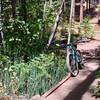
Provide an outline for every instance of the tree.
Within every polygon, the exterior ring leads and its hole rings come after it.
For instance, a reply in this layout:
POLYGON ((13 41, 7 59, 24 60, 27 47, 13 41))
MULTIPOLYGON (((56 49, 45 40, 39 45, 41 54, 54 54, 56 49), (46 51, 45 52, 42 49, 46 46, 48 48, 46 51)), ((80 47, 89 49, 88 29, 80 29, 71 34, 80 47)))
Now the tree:
POLYGON ((27 6, 26 8, 27 4, 27 0, 21 0, 20 3, 21 3, 21 7, 20 14, 22 18, 26 23, 27 20, 27 6))
POLYGON ((16 17, 16 0, 11 0, 12 10, 12 15, 15 20, 16 17))
POLYGON ((57 14, 56 19, 54 25, 52 29, 52 32, 49 39, 47 46, 47 48, 50 46, 51 42, 54 37, 59 23, 60 19, 60 17, 64 9, 65 0, 62 0, 60 8, 58 13, 57 14))

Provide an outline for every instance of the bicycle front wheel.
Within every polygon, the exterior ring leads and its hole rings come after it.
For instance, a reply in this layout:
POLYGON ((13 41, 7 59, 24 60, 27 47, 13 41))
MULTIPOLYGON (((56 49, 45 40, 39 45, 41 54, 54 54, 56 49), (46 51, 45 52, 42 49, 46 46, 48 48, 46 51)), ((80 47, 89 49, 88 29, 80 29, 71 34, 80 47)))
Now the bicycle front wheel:
POLYGON ((78 64, 75 54, 72 54, 68 52, 67 55, 66 61, 68 69, 72 77, 73 75, 74 77, 78 75, 79 71, 78 64))

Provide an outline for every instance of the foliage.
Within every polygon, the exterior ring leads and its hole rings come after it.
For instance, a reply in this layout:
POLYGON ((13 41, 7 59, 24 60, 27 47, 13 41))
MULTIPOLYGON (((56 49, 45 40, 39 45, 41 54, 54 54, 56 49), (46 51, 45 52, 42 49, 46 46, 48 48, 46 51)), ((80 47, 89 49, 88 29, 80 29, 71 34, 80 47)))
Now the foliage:
MULTIPOLYGON (((2 2, 3 12, 1 12, 2 14, 2 22, 1 20, 2 26, 2 31, 4 35, 5 46, 6 47, 1 49, 4 49, 6 55, 9 56, 12 61, 17 61, 24 60, 27 62, 32 56, 30 55, 36 54, 44 49, 45 44, 46 45, 50 31, 51 31, 51 27, 54 21, 55 16, 58 8, 59 8, 61 2, 60 0, 52 1, 52 4, 51 1, 47 1, 45 11, 44 10, 44 5, 45 5, 43 1, 39 0, 35 1, 33 0, 27 1, 26 5, 24 4, 23 6, 22 1, 16 2, 14 9, 13 8, 13 4, 12 6, 11 2, 2 2), (12 9, 13 10, 15 11, 15 18, 13 15, 12 9), (24 12, 25 8, 27 10, 24 12), (26 16, 27 13, 27 18, 26 16), (26 18, 21 18, 24 17, 26 18), (26 7, 23 7, 24 6, 26 7)), ((24 1, 23 3, 25 3, 24 1)))
MULTIPOLYGON (((100 82, 99 80, 97 86, 93 89, 94 91, 94 96, 98 98, 99 97, 100 99, 100 82)), ((97 71, 96 76, 98 78, 100 78, 100 71, 97 71)))
POLYGON ((99 70, 96 74, 96 77, 99 78, 100 76, 100 72, 99 70))
MULTIPOLYGON (((100 98, 100 82, 99 79, 97 83, 96 86, 90 87, 90 91, 93 95, 94 96, 97 98, 100 98)), ((96 77, 98 80, 100 77, 100 71, 97 71, 96 73, 96 77)))
POLYGON ((7 82, 6 80, 7 84, 6 82, 5 84, 6 89, 5 87, 6 90, 7 88, 6 93, 10 94, 9 93, 13 94, 11 93, 23 94, 23 95, 25 94, 30 95, 30 96, 34 94, 34 95, 37 94, 41 94, 48 90, 49 89, 60 80, 63 78, 66 73, 67 69, 66 71, 65 60, 58 57, 56 57, 54 53, 49 53, 51 54, 46 55, 48 54, 40 54, 39 56, 35 57, 28 62, 29 63, 23 63, 25 62, 19 63, 15 62, 14 64, 7 68, 6 69, 5 74, 4 72, 4 76, 8 74, 10 76, 6 76, 7 80, 10 80, 7 82))
MULTIPOLYGON (((58 48, 60 47, 54 47, 55 51, 52 51, 56 53, 50 53, 53 49, 46 54, 44 50, 45 46, 47 42, 51 31, 51 26, 52 28, 57 13, 61 3, 61 0, 44 0, 46 1, 38 0, 1 0, 0 7, 1 5, 0 14, 0 91, 0 95, 5 95, 14 93, 15 94, 26 94, 30 96, 34 94, 41 94, 48 90, 49 89, 55 84, 63 78, 66 74, 67 69, 65 63, 65 58, 60 55, 59 56, 58 48), (3 33, 3 37, 1 37, 1 33, 3 33)), ((68 4, 69 6, 65 10, 60 19, 61 19, 60 23, 59 23, 61 27, 58 27, 58 28, 57 32, 60 33, 61 29, 62 28, 66 30, 67 30, 68 26, 68 20, 70 9, 70 0, 68 0, 67 6, 68 4)), ((91 26, 90 26, 89 22, 86 18, 82 26, 82 30, 84 30, 85 37, 86 36, 92 36, 91 26)), ((76 30, 75 28, 76 24, 74 24, 72 30, 76 30)), ((74 39, 74 37, 71 38, 74 39)))
POLYGON ((96 8, 96 12, 97 10, 99 13, 100 9, 100 4, 98 4, 96 8))
POLYGON ((85 17, 83 22, 80 27, 80 31, 83 36, 84 37, 93 38, 94 37, 94 33, 93 28, 89 22, 89 18, 87 17, 85 17))
POLYGON ((16 52, 17 54, 17 58, 19 54, 20 57, 21 55, 22 53, 23 55, 23 49, 26 51, 27 47, 29 47, 29 43, 30 39, 29 41, 26 40, 25 42, 25 37, 27 40, 30 36, 30 33, 28 29, 28 26, 24 23, 26 22, 22 21, 16 20, 17 21, 11 20, 9 23, 9 25, 3 27, 4 32, 3 30, 3 32, 6 34, 5 39, 6 43, 5 41, 6 47, 6 51, 8 54, 8 56, 12 56, 16 58, 16 52), (26 44, 26 41, 28 45, 24 45, 26 44), (24 46, 25 48, 21 48, 24 46))
POLYGON ((9 57, 0 54, 0 95, 4 94, 6 92, 6 87, 5 86, 7 85, 7 82, 9 82, 9 76, 8 76, 8 73, 6 73, 7 69, 10 67, 11 63, 9 59, 9 57), (6 74, 5 73, 6 73, 6 74))

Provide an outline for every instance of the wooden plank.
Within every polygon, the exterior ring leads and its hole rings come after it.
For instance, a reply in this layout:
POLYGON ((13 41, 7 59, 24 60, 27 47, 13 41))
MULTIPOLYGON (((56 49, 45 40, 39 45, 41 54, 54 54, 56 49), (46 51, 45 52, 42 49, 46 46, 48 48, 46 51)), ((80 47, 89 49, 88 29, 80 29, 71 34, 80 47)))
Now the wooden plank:
POLYGON ((55 91, 61 86, 68 80, 71 78, 70 74, 67 75, 69 76, 67 76, 62 80, 55 86, 48 91, 41 96, 45 98, 46 98, 55 91))

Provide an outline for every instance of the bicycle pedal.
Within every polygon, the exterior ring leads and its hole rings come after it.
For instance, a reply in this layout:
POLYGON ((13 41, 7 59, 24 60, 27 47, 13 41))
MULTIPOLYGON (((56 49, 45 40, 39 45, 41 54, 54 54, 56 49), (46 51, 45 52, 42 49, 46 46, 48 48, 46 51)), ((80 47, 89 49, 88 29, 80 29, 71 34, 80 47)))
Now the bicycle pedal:
POLYGON ((86 62, 86 60, 83 60, 79 63, 82 65, 84 65, 86 62))
POLYGON ((84 64, 88 62, 84 59, 83 62, 84 64))

